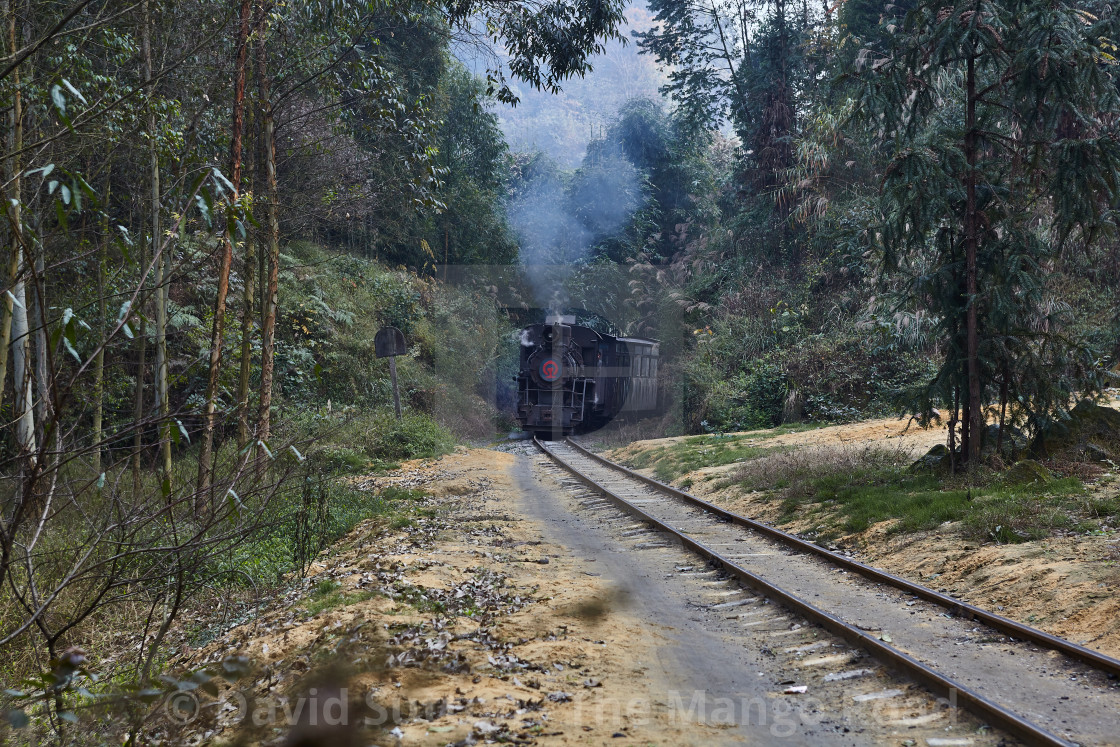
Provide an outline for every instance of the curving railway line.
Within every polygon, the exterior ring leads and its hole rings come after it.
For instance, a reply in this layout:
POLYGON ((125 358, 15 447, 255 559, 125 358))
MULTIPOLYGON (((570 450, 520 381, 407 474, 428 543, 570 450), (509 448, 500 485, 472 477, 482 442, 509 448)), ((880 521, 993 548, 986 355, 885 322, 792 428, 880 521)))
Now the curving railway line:
POLYGON ((613 463, 569 440, 536 445, 575 479, 661 536, 705 558, 708 562, 773 602, 807 619, 941 697, 947 697, 983 721, 1030 745, 1120 745, 1120 661, 829 551, 794 536, 726 510, 613 463))

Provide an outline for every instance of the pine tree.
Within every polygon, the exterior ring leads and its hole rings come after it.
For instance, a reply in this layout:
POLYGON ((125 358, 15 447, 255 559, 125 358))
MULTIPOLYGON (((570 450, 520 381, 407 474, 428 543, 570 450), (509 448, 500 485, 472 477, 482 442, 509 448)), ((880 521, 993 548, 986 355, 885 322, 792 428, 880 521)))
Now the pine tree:
POLYGON ((1119 189, 1120 151, 1114 124, 1120 105, 1106 46, 1112 24, 1067 3, 1020 0, 974 0, 953 3, 920 1, 903 17, 884 17, 883 28, 889 49, 885 56, 865 48, 857 59, 864 86, 862 101, 868 122, 888 144, 892 156, 882 178, 880 236, 885 268, 908 271, 907 302, 927 306, 938 318, 944 361, 936 378, 910 393, 909 408, 927 418, 939 404, 950 408, 950 447, 955 447, 955 425, 960 413, 962 458, 973 465, 980 459, 986 406, 1011 403, 1026 421, 1036 424, 1067 407, 1074 392, 1088 394, 1100 385, 1099 374, 1077 342, 1060 334, 1045 291, 1046 266, 1070 240, 1092 241, 1119 189))

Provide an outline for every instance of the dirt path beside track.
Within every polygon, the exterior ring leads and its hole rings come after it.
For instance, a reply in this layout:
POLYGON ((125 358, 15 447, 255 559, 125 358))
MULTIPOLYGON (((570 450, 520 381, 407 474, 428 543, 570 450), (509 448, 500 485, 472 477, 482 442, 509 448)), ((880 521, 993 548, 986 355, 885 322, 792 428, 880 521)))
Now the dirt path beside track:
MULTIPOLYGON (((661 650, 669 634, 630 613, 621 598, 628 593, 598 571, 596 561, 546 539, 539 521, 525 514, 522 495, 527 474, 515 470, 516 457, 504 452, 460 449, 437 461, 409 463, 390 476, 357 481, 370 490, 393 484, 428 491, 422 505, 437 514, 398 530, 387 530, 383 521, 367 521, 314 563, 306 580, 259 612, 253 621, 172 662, 175 667, 193 669, 233 655, 247 656, 255 668, 251 683, 223 690, 217 700, 204 698, 200 715, 182 728, 162 726, 154 736, 177 743, 283 744, 292 723, 306 722, 316 706, 335 716, 343 709, 358 744, 441 745, 493 740, 517 743, 650 745, 733 744, 727 726, 681 721, 666 699, 673 686, 662 678, 676 663, 661 650)), ((350 744, 327 728, 328 744, 350 744)))
POLYGON ((520 454, 464 448, 439 460, 410 463, 391 475, 356 479, 356 486, 375 492, 390 485, 426 491, 413 508, 411 524, 383 519, 367 521, 314 562, 307 577, 262 607, 250 622, 230 630, 199 650, 184 650, 170 665, 183 672, 245 656, 253 672, 234 687, 223 685, 217 696, 191 693, 200 706, 179 724, 166 719, 147 734, 154 744, 260 745, 313 744, 339 747, 500 743, 558 745, 806 745, 953 744, 994 747, 1001 739, 964 714, 882 669, 876 662, 765 601, 746 613, 739 606, 739 586, 707 569, 691 552, 634 537, 630 518, 592 512, 530 446, 515 446, 520 454), (852 677, 832 678, 824 664, 838 658, 851 663, 852 677))

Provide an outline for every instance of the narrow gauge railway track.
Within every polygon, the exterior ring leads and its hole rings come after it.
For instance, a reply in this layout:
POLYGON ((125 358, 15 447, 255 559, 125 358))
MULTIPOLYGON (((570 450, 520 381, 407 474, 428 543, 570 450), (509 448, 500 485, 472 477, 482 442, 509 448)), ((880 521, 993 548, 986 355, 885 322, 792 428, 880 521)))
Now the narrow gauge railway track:
POLYGON ((1120 688, 1114 680, 1120 670, 1120 661, 862 564, 765 525, 727 511, 606 460, 569 441, 537 446, 577 479, 630 514, 651 525, 768 598, 801 615, 942 696, 947 696, 990 724, 1031 745, 1120 745, 1120 688))

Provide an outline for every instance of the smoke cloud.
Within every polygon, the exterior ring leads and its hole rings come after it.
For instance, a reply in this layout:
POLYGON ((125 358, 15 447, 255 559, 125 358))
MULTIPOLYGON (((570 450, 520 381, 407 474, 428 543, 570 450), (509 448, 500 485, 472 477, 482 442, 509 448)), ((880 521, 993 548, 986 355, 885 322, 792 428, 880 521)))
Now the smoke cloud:
POLYGON ((562 309, 568 299, 564 286, 574 267, 591 259, 595 246, 622 231, 644 201, 640 172, 622 154, 615 152, 601 152, 588 157, 581 168, 569 175, 562 175, 551 163, 537 168, 519 185, 507 206, 508 220, 519 240, 521 261, 539 307, 555 310, 562 309))

